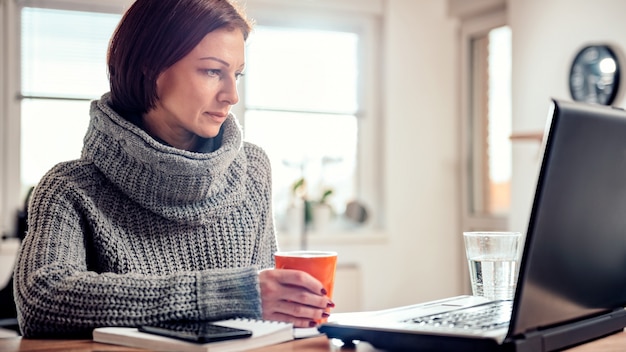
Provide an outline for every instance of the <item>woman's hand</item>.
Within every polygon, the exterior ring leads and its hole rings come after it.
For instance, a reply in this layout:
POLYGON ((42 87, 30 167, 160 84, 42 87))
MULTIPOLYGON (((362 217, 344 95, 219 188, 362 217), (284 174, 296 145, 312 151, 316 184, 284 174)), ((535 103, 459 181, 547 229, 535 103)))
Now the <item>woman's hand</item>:
POLYGON ((265 320, 283 321, 293 323, 294 327, 313 327, 317 325, 316 320, 328 317, 326 309, 334 307, 334 303, 326 296, 327 293, 320 282, 312 276, 304 271, 285 269, 268 269, 260 272, 259 276, 262 304, 262 313, 265 320))

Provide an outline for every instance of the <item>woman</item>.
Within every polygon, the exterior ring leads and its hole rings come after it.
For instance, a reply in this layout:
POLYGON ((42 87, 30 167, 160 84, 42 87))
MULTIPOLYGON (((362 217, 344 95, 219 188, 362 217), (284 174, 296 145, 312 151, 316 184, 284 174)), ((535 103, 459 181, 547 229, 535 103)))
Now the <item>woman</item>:
POLYGON ((34 191, 29 210, 29 231, 22 246, 15 272, 15 293, 20 328, 25 337, 87 336, 98 326, 135 326, 176 319, 213 320, 239 316, 292 322, 299 327, 315 326, 314 320, 329 316, 324 310, 332 305, 319 281, 304 272, 270 269, 277 246, 272 216, 270 163, 261 148, 242 141, 242 131, 229 108, 238 102, 237 79, 244 73, 244 45, 251 28, 241 11, 225 0, 137 0, 126 12, 111 40, 108 58, 111 91, 92 103, 81 159, 58 164, 44 176, 34 191))

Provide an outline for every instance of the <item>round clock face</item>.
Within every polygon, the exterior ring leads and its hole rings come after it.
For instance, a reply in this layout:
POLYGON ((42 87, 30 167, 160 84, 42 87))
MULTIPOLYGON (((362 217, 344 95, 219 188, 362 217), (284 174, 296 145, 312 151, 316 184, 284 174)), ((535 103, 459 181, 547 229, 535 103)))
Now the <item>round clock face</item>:
POLYGON ((607 45, 592 45, 581 49, 574 59, 570 72, 569 81, 570 92, 574 100, 589 103, 609 105, 614 101, 618 91, 620 80, 620 64, 617 56, 613 50, 607 45))

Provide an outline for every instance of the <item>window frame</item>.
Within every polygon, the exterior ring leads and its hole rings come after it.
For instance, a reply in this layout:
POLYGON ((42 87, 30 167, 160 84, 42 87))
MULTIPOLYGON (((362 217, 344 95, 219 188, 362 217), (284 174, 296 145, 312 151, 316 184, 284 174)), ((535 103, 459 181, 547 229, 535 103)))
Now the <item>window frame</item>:
POLYGON ((111 0, 104 2, 93 0, 1 0, 2 4, 2 37, 0 44, 3 53, 0 57, 0 72, 5 77, 0 88, 0 137, 2 141, 0 145, 0 162, 3 167, 0 172, 0 234, 8 236, 16 236, 16 214, 24 205, 21 183, 21 149, 20 145, 21 127, 21 102, 23 98, 21 94, 21 32, 21 8, 26 7, 34 7, 65 10, 114 13, 122 14, 133 0, 111 0))
POLYGON ((16 93, 19 92, 19 20, 17 15, 20 7, 12 0, 1 0, 2 4, 2 53, 0 57, 0 71, 5 79, 2 79, 0 91, 1 96, 0 101, 1 127, 0 134, 1 140, 0 147, 2 167, 0 171, 0 221, 0 230, 2 235, 15 235, 16 221, 16 213, 20 207, 20 176, 19 172, 20 158, 19 138, 20 130, 19 116, 20 111, 16 93))
MULTIPOLYGON (((0 131, 5 131, 7 130, 6 122, 4 117, 7 116, 5 110, 7 107, 6 96, 5 92, 8 79, 6 79, 8 72, 5 63, 8 50, 4 50, 8 30, 7 21, 4 14, 8 13, 6 7, 8 6, 6 0, 0 0, 0 47, 3 49, 0 53, 0 131)), ((4 222, 5 224, 4 213, 6 196, 4 190, 6 186, 6 176, 4 171, 5 167, 0 168, 0 237, 5 233, 4 222)), ((0 165, 6 165, 5 156, 5 152, 7 149, 5 145, 6 141, 6 137, 4 133, 0 132, 0 165)))
POLYGON ((474 147, 471 143, 476 143, 477 133, 477 124, 473 120, 475 116, 480 116, 474 103, 475 99, 474 91, 476 84, 473 80, 474 71, 472 47, 472 41, 476 38, 488 34, 490 30, 508 25, 505 6, 495 9, 478 13, 464 19, 461 24, 460 46, 462 51, 460 56, 461 64, 461 95, 460 99, 461 131, 461 159, 462 163, 461 176, 461 224, 463 231, 476 230, 504 230, 508 228, 509 215, 499 215, 475 212, 472 196, 482 190, 475 190, 476 182, 472 183, 475 176, 473 170, 477 168, 482 169, 482 158, 475 158, 474 147))
MULTIPOLYGON (((360 68, 366 80, 359 83, 362 88, 358 94, 359 103, 365 108, 356 114, 359 119, 357 187, 361 192, 359 200, 366 204, 373 220, 364 228, 378 231, 384 227, 384 211, 382 183, 383 142, 381 130, 382 122, 382 92, 380 88, 382 81, 382 17, 384 10, 384 0, 346 0, 339 2, 328 0, 295 3, 291 0, 241 0, 249 16, 257 23, 264 25, 314 24, 326 22, 330 19, 349 30, 360 29, 368 40, 359 56, 366 65, 360 68)), ((133 0, 111 0, 104 2, 97 0, 0 0, 0 49, 0 75, 7 78, 0 81, 0 163, 3 167, 0 171, 0 235, 16 236, 16 213, 23 205, 23 196, 21 192, 20 157, 20 137, 21 133, 20 112, 21 97, 20 76, 20 12, 22 7, 35 7, 123 14, 133 0)), ((238 116, 243 116, 243 103, 233 106, 233 112, 238 116)), ((241 85, 240 94, 246 90, 241 85)), ((337 29, 339 25, 330 28, 337 29)))
MULTIPOLYGON (((380 86, 382 81, 380 76, 381 58, 380 54, 381 32, 380 14, 367 6, 346 12, 344 8, 339 10, 323 2, 313 7, 279 1, 273 1, 282 5, 277 7, 269 6, 256 6, 254 2, 248 1, 247 13, 254 19, 256 25, 267 26, 310 28, 326 30, 350 31, 358 34, 360 39, 366 39, 359 47, 359 73, 359 77, 357 99, 359 110, 355 113, 358 123, 357 169, 355 180, 359 198, 366 206, 370 214, 370 219, 364 228, 377 231, 384 227, 384 211, 382 185, 382 150, 378 146, 383 144, 381 129, 381 95, 380 86)), ((245 116, 245 78, 239 85, 240 103, 233 107, 233 112, 240 117, 245 116)), ((240 118, 241 123, 245 131, 245 118, 240 118)), ((369 1, 370 5, 379 1, 369 1)))

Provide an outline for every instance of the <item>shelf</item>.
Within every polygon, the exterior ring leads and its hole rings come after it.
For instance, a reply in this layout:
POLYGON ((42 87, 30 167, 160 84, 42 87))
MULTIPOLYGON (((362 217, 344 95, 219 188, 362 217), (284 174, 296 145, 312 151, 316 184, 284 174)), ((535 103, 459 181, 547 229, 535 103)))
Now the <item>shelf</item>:
MULTIPOLYGON (((329 234, 311 233, 307 234, 307 243, 308 247, 323 247, 335 245, 377 244, 383 244, 388 241, 388 237, 384 232, 380 232, 375 230, 369 231, 353 231, 330 233, 329 234)), ((279 247, 293 248, 298 246, 301 244, 299 236, 285 235, 279 235, 278 238, 279 247)))
POLYGON ((520 133, 513 133, 509 138, 513 141, 535 141, 541 143, 543 139, 543 132, 524 132, 520 133))

